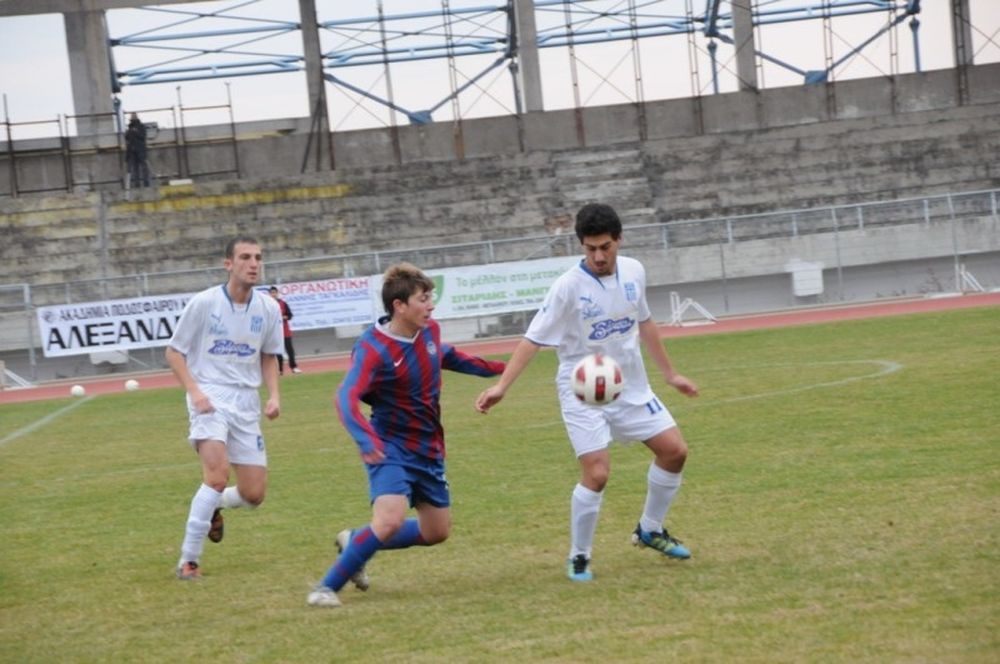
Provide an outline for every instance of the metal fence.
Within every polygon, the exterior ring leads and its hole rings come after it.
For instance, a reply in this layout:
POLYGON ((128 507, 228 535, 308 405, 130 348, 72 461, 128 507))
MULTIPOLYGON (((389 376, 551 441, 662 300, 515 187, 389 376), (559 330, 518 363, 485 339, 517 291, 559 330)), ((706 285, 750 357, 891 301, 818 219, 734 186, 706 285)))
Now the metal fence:
MULTIPOLYGON (((642 250, 643 254, 668 256, 679 250, 702 248, 701 256, 710 256, 717 265, 693 281, 719 280, 723 314, 750 309, 753 305, 735 306, 739 293, 730 291, 728 280, 733 274, 734 252, 744 243, 812 236, 835 238, 835 254, 822 257, 826 268, 836 273, 836 300, 852 300, 842 283, 842 266, 858 263, 857 257, 870 249, 871 240, 854 232, 850 242, 839 241, 847 232, 918 225, 946 230, 939 236, 952 238, 952 246, 943 248, 954 267, 923 290, 963 290, 962 257, 978 248, 959 245, 955 233, 956 224, 964 220, 987 218, 997 221, 999 189, 934 196, 747 215, 629 226, 625 228, 626 253, 642 250)), ((35 378, 46 361, 39 350, 34 315, 35 307, 197 291, 220 282, 222 275, 218 266, 189 270, 138 274, 43 285, 18 284, 0 285, 0 357, 35 378)), ((315 257, 266 263, 264 282, 277 284, 328 278, 380 274, 387 266, 402 260, 414 261, 425 270, 579 254, 579 243, 573 234, 565 234, 315 257)), ((470 323, 477 336, 484 330, 510 333, 493 315, 470 323)), ((159 364, 156 353, 138 356, 136 369, 159 364)), ((943 255, 941 246, 935 248, 937 256, 943 255)))

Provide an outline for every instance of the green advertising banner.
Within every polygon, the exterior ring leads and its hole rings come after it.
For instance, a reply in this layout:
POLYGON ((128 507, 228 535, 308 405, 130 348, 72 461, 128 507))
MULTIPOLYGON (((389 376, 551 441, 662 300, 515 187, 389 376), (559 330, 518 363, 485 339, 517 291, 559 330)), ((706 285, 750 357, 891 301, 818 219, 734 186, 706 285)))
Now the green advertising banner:
MULTIPOLYGON (((556 278, 579 261, 579 255, 526 261, 503 263, 425 271, 435 284, 434 299, 435 306, 434 317, 438 319, 460 318, 538 309, 549 288, 556 278)), ((371 278, 371 291, 374 310, 382 316, 381 293, 382 279, 380 275, 371 278)))

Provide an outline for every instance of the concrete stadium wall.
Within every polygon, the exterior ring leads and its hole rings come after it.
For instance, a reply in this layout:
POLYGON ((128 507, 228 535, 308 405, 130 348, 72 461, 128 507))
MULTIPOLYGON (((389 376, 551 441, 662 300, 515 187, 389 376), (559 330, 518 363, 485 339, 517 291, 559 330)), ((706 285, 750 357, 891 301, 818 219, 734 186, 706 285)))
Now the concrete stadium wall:
MULTIPOLYGON (((596 199, 614 204, 629 225, 1000 188, 1000 64, 969 68, 969 99, 959 105, 957 73, 949 70, 904 76, 647 103, 645 140, 640 142, 639 111, 634 105, 587 108, 580 113, 586 145, 581 146, 573 110, 464 121, 459 143, 452 123, 339 133, 333 136, 337 170, 299 174, 308 137, 308 118, 238 125, 236 146, 223 140, 229 127, 189 127, 187 140, 206 142, 189 152, 190 171, 227 171, 238 161, 243 177, 197 176, 192 183, 126 192, 117 187, 0 199, 0 283, 62 288, 76 301, 133 296, 141 285, 121 282, 131 293, 108 292, 88 280, 196 269, 204 272, 159 282, 160 293, 202 289, 205 279, 218 279, 221 247, 232 234, 248 232, 262 239, 269 261, 301 261, 280 274, 284 281, 376 272, 365 259, 309 263, 327 255, 384 251, 438 268, 436 254, 420 252, 433 245, 566 233, 578 205, 596 199)), ((669 290, 693 297, 716 314, 744 313, 804 304, 953 290, 955 264, 962 260, 987 287, 1000 286, 996 214, 962 221, 953 226, 919 224, 721 244, 688 237, 689 248, 626 248, 647 262, 656 306, 667 315, 669 290), (794 257, 825 264, 825 295, 805 300, 792 296, 785 264, 794 257)), ((73 159, 72 168, 82 182, 113 179, 120 164, 116 137, 104 136, 88 158, 73 159)), ((18 159, 19 179, 58 184, 65 171, 58 155, 18 159)), ((23 347, 23 320, 0 314, 0 335, 5 349, 23 347)), ((457 335, 515 331, 501 321, 449 322, 457 335)), ((348 342, 328 333, 302 337, 302 345, 333 350, 348 342)), ((177 152, 167 143, 152 152, 165 173, 177 152)), ((0 157, 0 195, 9 178, 10 161, 0 157)), ((97 370, 85 359, 68 373, 97 370)))
MULTIPOLYGON (((884 78, 855 79, 828 85, 800 86, 647 102, 644 107, 646 141, 641 141, 638 107, 633 104, 582 108, 579 140, 575 110, 561 110, 462 121, 460 136, 452 122, 333 133, 332 141, 337 169, 365 169, 461 159, 511 157, 537 151, 556 152, 644 142, 656 143, 745 132, 758 141, 769 141, 768 130, 808 126, 806 132, 781 134, 792 138, 816 134, 816 125, 831 124, 819 134, 869 130, 883 125, 879 118, 1000 103, 1000 63, 968 67, 968 99, 960 103, 958 70, 942 70, 884 78), (838 127, 839 122, 860 120, 871 122, 838 127)), ((220 172, 201 179, 232 179, 230 171, 238 167, 242 177, 251 180, 298 176, 305 160, 308 170, 316 170, 315 147, 306 160, 310 123, 307 117, 244 123, 235 126, 236 150, 228 141, 234 133, 230 125, 186 127, 181 138, 164 125, 151 143, 152 170, 165 176, 220 172), (177 142, 190 144, 186 150, 177 148, 177 142)), ((121 139, 111 136, 69 138, 65 147, 81 150, 69 166, 80 189, 103 188, 117 191, 122 180, 121 139)), ((18 182, 30 189, 64 189, 68 188, 59 139, 16 141, 18 182)), ((10 163, 4 142, 0 140, 0 195, 10 194, 10 163)), ((690 148, 711 150, 712 142, 693 143, 690 148)), ((329 155, 324 152, 320 168, 329 168, 329 155)))
MULTIPOLYGON (((273 168, 266 177, 222 180, 197 180, 192 184, 126 192, 115 190, 0 199, 0 283, 48 283, 215 265, 223 238, 238 232, 250 232, 263 240, 271 261, 536 235, 567 228, 568 219, 584 201, 601 200, 615 205, 628 225, 1000 187, 1000 64, 973 68, 977 94, 971 105, 956 106, 952 71, 838 83, 831 87, 843 119, 825 120, 827 88, 791 88, 649 104, 649 140, 618 143, 636 128, 633 105, 586 109, 589 148, 559 147, 577 139, 573 111, 526 115, 522 124, 527 152, 519 153, 515 117, 464 122, 466 153, 495 148, 494 154, 454 159, 451 124, 399 128, 404 164, 390 164, 389 130, 339 133, 334 140, 353 141, 351 149, 337 148, 338 164, 365 155, 364 164, 304 175, 288 174, 301 133, 241 140, 242 162, 273 168), (687 134, 697 104, 715 133, 687 134)), ((231 152, 231 145, 215 147, 221 161, 231 152)))

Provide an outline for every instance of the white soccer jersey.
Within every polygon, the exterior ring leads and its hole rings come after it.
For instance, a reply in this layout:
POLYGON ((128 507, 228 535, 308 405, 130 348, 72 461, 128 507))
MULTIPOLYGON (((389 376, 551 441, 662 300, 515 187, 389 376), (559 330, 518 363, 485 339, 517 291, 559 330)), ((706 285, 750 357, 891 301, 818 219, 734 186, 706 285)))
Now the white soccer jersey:
POLYGON ((274 299, 259 291, 252 290, 249 302, 245 305, 233 303, 224 285, 198 292, 186 305, 169 344, 172 348, 185 355, 188 369, 200 386, 216 386, 258 388, 262 382, 261 352, 276 355, 284 351, 282 321, 279 305, 274 299))
POLYGON ((559 360, 556 382, 560 391, 568 390, 572 368, 586 354, 597 352, 613 357, 622 367, 625 386, 619 400, 635 404, 644 404, 654 397, 647 378, 642 357, 638 325, 652 316, 645 295, 645 272, 641 262, 618 255, 615 275, 599 278, 588 270, 583 261, 560 276, 548 291, 541 308, 535 315, 525 335, 531 341, 540 345, 556 347, 559 360))

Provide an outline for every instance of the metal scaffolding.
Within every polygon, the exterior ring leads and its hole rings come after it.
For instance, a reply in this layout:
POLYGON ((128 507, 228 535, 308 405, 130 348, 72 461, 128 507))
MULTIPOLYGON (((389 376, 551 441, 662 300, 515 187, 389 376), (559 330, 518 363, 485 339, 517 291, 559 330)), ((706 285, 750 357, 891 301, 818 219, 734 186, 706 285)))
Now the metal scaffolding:
POLYGON ((262 1, 215 3, 206 11, 168 7, 142 7, 167 19, 162 25, 109 39, 115 61, 134 61, 137 48, 160 59, 113 71, 118 88, 305 71, 307 66, 300 40, 281 39, 304 30, 317 30, 320 34, 322 78, 350 102, 340 110, 366 106, 375 125, 392 126, 400 119, 419 125, 437 119, 462 120, 462 116, 518 114, 526 107, 517 77, 525 74, 521 56, 525 49, 563 51, 569 61, 547 55, 539 75, 551 108, 579 108, 595 103, 636 103, 671 96, 662 90, 662 79, 678 65, 671 49, 679 37, 686 39, 686 74, 691 92, 694 96, 765 87, 765 76, 784 86, 790 73, 804 84, 826 84, 863 67, 865 75, 886 76, 921 70, 920 0, 622 0, 509 0, 482 5, 460 0, 430 0, 408 3, 424 9, 399 13, 386 12, 383 1, 351 3, 352 9, 318 2, 316 26, 304 25, 295 18, 252 14, 262 1), (435 73, 434 60, 446 64, 446 75, 415 93, 394 71, 412 72, 411 63, 426 62, 435 73), (818 24, 821 36, 810 48, 789 54, 783 50, 782 25, 801 30, 818 24), (529 7, 536 34, 529 44, 518 38, 517 4, 529 7), (568 74, 572 100, 559 100, 568 74), (911 39, 901 40, 897 31, 908 23, 911 39), (903 41, 907 42, 907 66, 899 63, 903 41), (511 84, 497 84, 505 69, 511 74, 511 84), (439 91, 439 97, 427 102, 429 87, 439 91), (469 112, 482 98, 481 110, 469 112), (616 42, 626 48, 607 49, 616 42), (371 103, 384 110, 371 112, 371 103))

